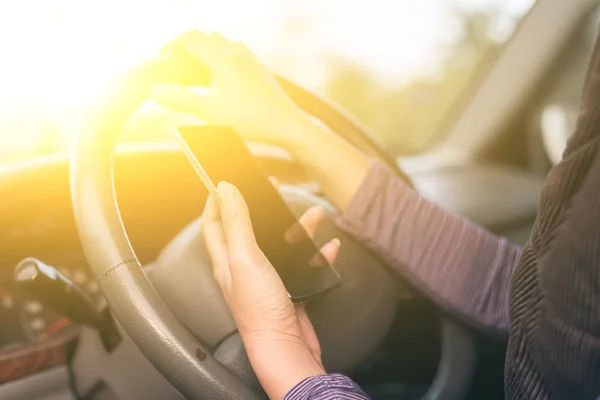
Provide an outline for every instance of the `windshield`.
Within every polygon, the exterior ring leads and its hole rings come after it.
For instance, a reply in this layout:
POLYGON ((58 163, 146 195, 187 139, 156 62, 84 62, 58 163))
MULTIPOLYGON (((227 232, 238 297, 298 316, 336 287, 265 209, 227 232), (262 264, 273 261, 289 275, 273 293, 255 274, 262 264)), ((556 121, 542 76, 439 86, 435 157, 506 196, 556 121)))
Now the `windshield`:
MULTIPOLYGON (((214 30, 246 44, 273 70, 342 104, 373 130, 393 153, 398 154, 423 150, 436 131, 437 126, 487 55, 509 38, 517 22, 532 5, 533 0, 354 0, 218 0, 113 0, 91 1, 69 0, 22 0, 0 2, 0 50, 3 56, 0 66, 0 164, 68 151, 90 101, 112 77, 128 67, 154 56, 164 44, 188 29, 214 30)), ((150 105, 145 112, 145 122, 134 124, 127 140, 164 140, 159 121, 168 113, 150 105)))

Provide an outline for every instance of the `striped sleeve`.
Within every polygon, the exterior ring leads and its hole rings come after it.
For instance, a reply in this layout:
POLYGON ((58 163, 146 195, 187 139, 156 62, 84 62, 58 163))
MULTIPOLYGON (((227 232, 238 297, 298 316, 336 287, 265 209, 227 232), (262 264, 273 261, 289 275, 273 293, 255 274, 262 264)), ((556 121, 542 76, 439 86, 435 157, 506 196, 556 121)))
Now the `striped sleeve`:
POLYGON ((310 377, 302 381, 293 388, 284 396, 283 400, 368 400, 370 399, 361 389, 356 383, 346 376, 339 374, 328 374, 310 377))
POLYGON ((488 331, 504 336, 508 334, 509 318, 509 284, 511 275, 522 248, 511 244, 461 217, 443 209, 423 198, 382 163, 374 162, 362 185, 349 206, 337 221, 339 227, 353 236, 375 252, 403 278, 442 308, 488 331))

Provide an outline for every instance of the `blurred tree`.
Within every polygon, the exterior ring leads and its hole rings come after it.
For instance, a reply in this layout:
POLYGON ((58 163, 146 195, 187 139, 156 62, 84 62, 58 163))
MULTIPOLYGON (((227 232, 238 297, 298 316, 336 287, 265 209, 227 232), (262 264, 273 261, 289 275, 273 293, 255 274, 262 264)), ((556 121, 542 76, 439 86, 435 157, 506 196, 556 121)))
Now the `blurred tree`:
POLYGON ((470 11, 456 10, 456 17, 459 21, 461 29, 457 39, 439 49, 444 55, 438 76, 431 78, 418 78, 401 87, 390 87, 375 83, 374 77, 357 63, 341 58, 329 58, 327 63, 329 67, 330 78, 326 88, 326 94, 349 110, 368 126, 389 146, 391 151, 400 154, 412 153, 420 150, 430 142, 434 137, 439 125, 471 78, 475 75, 475 70, 489 51, 499 46, 491 37, 490 32, 497 18, 497 10, 484 10, 470 11))

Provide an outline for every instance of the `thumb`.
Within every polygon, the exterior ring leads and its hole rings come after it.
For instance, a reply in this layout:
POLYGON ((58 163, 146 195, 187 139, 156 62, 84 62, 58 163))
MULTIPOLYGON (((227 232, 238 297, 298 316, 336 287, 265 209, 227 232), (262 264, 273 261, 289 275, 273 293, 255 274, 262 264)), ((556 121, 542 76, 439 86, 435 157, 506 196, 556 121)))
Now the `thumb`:
POLYGON ((193 92, 186 86, 175 84, 160 84, 155 86, 152 92, 152 99, 160 105, 185 113, 192 114, 206 120, 210 120, 212 115, 210 101, 210 95, 206 95, 193 92))
POLYGON ((324 257, 330 264, 334 264, 338 256, 341 243, 339 239, 335 238, 329 242, 324 245, 321 249, 321 253, 324 257))
POLYGON ((253 229, 247 205, 238 189, 233 185, 223 181, 217 185, 217 191, 221 200, 220 210, 222 223, 227 242, 229 246, 230 255, 239 258, 255 260, 258 253, 261 253, 256 240, 253 229))

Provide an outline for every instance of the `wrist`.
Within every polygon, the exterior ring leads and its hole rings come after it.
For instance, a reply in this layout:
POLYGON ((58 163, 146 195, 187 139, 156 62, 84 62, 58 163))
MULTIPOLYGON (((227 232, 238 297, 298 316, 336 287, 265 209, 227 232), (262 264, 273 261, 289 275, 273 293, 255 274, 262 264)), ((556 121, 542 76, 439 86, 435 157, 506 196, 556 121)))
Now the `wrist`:
POLYGON ((278 126, 278 132, 273 132, 273 137, 277 138, 277 144, 289 152, 291 156, 295 158, 303 155, 320 144, 328 136, 332 134, 322 123, 298 108, 286 119, 286 123, 278 126))
POLYGON ((260 383, 265 391, 271 399, 281 399, 298 384, 309 377, 327 374, 320 359, 315 358, 309 348, 302 343, 297 343, 269 341, 268 343, 249 343, 245 344, 249 359, 260 383))

